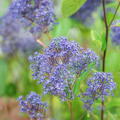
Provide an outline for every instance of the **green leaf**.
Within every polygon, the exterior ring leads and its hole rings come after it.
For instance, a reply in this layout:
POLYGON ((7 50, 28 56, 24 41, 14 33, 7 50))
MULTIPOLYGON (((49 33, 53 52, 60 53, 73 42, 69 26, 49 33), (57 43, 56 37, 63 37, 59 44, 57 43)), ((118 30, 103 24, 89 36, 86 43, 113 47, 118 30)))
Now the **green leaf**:
POLYGON ((106 109, 111 109, 115 107, 119 107, 120 109, 120 98, 115 97, 117 98, 112 98, 111 97, 110 102, 107 102, 107 106, 106 109))
POLYGON ((91 30, 91 37, 94 43, 100 48, 101 48, 102 44, 101 39, 102 41, 101 35, 102 34, 95 31, 96 30, 91 30))
POLYGON ((108 114, 107 118, 111 120, 116 120, 116 116, 110 112, 109 111, 107 112, 108 114))
POLYGON ((81 6, 87 1, 85 0, 63 0, 62 5, 62 11, 63 17, 68 17, 75 13, 76 12, 81 8, 79 7, 83 7, 81 6))
POLYGON ((99 33, 94 30, 91 30, 91 36, 93 40, 97 40, 95 39, 100 40, 101 40, 101 37, 99 33))
POLYGON ((92 67, 96 64, 92 63, 90 65, 89 63, 87 70, 82 72, 82 73, 75 83, 73 89, 73 91, 74 95, 78 95, 79 93, 80 84, 81 80, 84 80, 89 74, 91 70, 91 68, 94 68, 92 67))
POLYGON ((63 19, 59 19, 58 22, 59 24, 55 26, 53 32, 52 30, 52 35, 53 37, 66 36, 68 33, 72 25, 72 22, 70 18, 67 18, 63 19))
POLYGON ((17 89, 16 84, 12 83, 8 83, 5 88, 5 95, 12 97, 16 95, 17 91, 17 89))
POLYGON ((96 43, 98 47, 100 47, 103 52, 106 48, 106 44, 105 33, 99 33, 94 30, 91 30, 91 36, 92 40, 96 43))
POLYGON ((104 51, 106 48, 106 43, 105 34, 102 34, 102 46, 101 50, 104 51))
POLYGON ((7 0, 0 0, 0 16, 2 16, 7 12, 9 5, 9 1, 7 0))
POLYGON ((6 81, 8 72, 8 68, 7 63, 3 60, 1 58, 0 63, 0 96, 4 94, 4 92, 6 85, 6 81))

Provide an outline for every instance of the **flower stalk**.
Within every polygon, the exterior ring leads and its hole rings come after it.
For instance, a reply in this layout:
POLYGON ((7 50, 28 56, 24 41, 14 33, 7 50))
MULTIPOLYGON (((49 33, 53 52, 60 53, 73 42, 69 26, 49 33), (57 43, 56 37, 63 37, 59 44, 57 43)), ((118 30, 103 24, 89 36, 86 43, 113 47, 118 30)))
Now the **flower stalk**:
POLYGON ((72 101, 68 101, 68 105, 70 113, 70 120, 74 120, 73 110, 73 106, 72 101))
MULTIPOLYGON (((108 47, 108 45, 109 33, 109 29, 112 24, 114 20, 118 10, 120 6, 120 1, 116 9, 112 19, 111 18, 110 24, 108 24, 107 19, 106 8, 105 4, 105 0, 102 0, 103 12, 104 20, 105 28, 106 32, 105 37, 106 46, 103 52, 103 58, 102 71, 105 72, 106 56, 108 47)), ((105 104, 104 106, 104 100, 102 100, 101 105, 101 120, 104 120, 104 108, 105 104)))

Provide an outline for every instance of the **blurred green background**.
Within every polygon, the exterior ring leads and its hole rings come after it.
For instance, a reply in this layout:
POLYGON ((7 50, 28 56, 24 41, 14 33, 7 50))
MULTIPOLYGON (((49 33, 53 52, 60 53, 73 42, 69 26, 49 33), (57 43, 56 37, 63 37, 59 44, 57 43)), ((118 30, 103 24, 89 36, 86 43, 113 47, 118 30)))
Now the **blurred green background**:
MULTIPOLYGON (((3 97, 8 99, 11 98, 15 98, 15 99, 20 95, 25 95, 29 93, 29 91, 35 91, 38 93, 42 92, 41 91, 40 86, 36 84, 36 81, 32 80, 31 72, 29 68, 29 64, 28 59, 27 57, 22 57, 18 55, 9 58, 4 56, 4 54, 0 54, 0 97, 3 98, 3 97)), ((102 43, 101 38, 99 38, 101 34, 101 31, 104 31, 104 25, 102 20, 97 12, 94 13, 95 22, 93 26, 90 27, 92 28, 88 28, 83 25, 78 21, 76 21, 71 18, 66 18, 62 17, 61 8, 61 0, 54 0, 55 4, 55 11, 57 15, 59 23, 54 29, 55 30, 51 31, 51 37, 65 36, 69 38, 71 40, 75 40, 80 43, 81 46, 86 48, 90 48, 93 50, 101 57, 102 51, 101 52, 102 43)), ((109 40, 107 56, 106 69, 107 72, 112 72, 114 76, 114 79, 117 84, 117 86, 115 90, 114 91, 114 96, 110 97, 107 98, 105 104, 105 120, 120 120, 120 67, 120 47, 112 45, 110 38, 109 40)), ((46 96, 44 99, 50 103, 50 111, 52 111, 52 116, 54 116, 54 120, 69 120, 69 110, 66 102, 61 102, 58 98, 54 97, 46 96)), ((75 99, 73 104, 73 108, 75 120, 99 120, 100 112, 99 114, 99 109, 101 109, 97 106, 99 103, 99 101, 95 104, 96 108, 92 113, 90 113, 86 111, 82 108, 83 104, 79 99, 75 99)), ((0 0, 0 16, 4 15, 8 9, 11 0, 0 0)), ((85 80, 81 82, 81 87, 85 88, 84 87, 85 80)), ((45 44, 48 44, 47 40, 45 44)))

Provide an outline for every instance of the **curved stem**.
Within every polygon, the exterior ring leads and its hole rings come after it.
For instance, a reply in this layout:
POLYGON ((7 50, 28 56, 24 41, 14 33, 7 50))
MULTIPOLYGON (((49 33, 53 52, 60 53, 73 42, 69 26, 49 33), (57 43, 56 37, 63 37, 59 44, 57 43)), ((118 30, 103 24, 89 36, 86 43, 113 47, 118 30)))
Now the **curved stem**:
POLYGON ((70 120, 74 120, 73 111, 72 101, 68 101, 68 105, 70 106, 68 106, 70 111, 70 120))
POLYGON ((54 104, 53 100, 53 96, 50 96, 50 115, 52 119, 54 118, 54 114, 53 105, 54 104))
POLYGON ((101 104, 102 108, 101 106, 101 120, 104 120, 104 101, 102 101, 101 104))

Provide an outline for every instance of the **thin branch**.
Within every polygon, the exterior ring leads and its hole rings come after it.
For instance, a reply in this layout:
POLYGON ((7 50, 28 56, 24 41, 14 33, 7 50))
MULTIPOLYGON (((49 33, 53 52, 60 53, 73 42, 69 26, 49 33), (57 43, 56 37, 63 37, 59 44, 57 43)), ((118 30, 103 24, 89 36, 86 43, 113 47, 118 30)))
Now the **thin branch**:
POLYGON ((72 101, 68 101, 68 105, 70 112, 70 120, 74 120, 73 112, 73 108, 72 101))
MULTIPOLYGON (((103 64, 102 69, 104 73, 105 71, 106 57, 107 49, 108 40, 109 32, 109 27, 107 21, 106 8, 105 4, 105 0, 102 0, 103 12, 104 16, 104 20, 106 32, 105 40, 106 44, 106 47, 103 53, 103 64)), ((104 120, 104 102, 102 99, 101 106, 101 120, 104 120)))
POLYGON ((50 107, 49 105, 50 113, 50 118, 53 119, 54 117, 54 108, 53 104, 54 106, 53 96, 50 96, 50 107))
POLYGON ((43 42, 39 39, 38 39, 35 41, 45 48, 47 48, 47 47, 44 42, 43 42))
POLYGON ((118 4, 113 17, 112 20, 111 19, 109 26, 108 24, 109 28, 112 24, 115 18, 117 13, 120 6, 120 1, 119 4, 118 4))
MULTIPOLYGON (((109 32, 109 28, 114 20, 118 10, 120 6, 120 1, 116 9, 113 17, 110 23, 111 24, 108 24, 107 19, 106 11, 105 0, 102 0, 103 9, 104 19, 105 26, 106 32, 105 41, 106 39, 106 47, 103 54, 103 64, 102 68, 103 72, 105 72, 106 58, 107 48, 108 42, 109 32)), ((101 106, 101 120, 104 120, 104 102, 102 99, 101 106)))
POLYGON ((104 16, 104 20, 106 32, 105 41, 106 39, 106 47, 103 54, 103 66, 102 67, 104 73, 105 71, 105 65, 106 55, 107 49, 108 39, 109 33, 109 29, 107 21, 106 11, 105 6, 105 0, 102 0, 103 10, 104 16))
MULTIPOLYGON (((105 41, 106 39, 106 47, 103 54, 103 64, 102 69, 104 73, 105 71, 106 58, 107 48, 108 41, 109 33, 109 28, 114 20, 118 10, 120 6, 120 1, 116 9, 113 17, 110 23, 111 24, 108 24, 107 19, 106 11, 105 0, 102 0, 103 9, 104 19, 105 26, 106 32, 105 41)), ((101 106, 101 120, 104 120, 104 105, 105 107, 104 102, 102 99, 101 106)))
POLYGON ((102 0, 103 12, 104 20, 106 29, 107 28, 108 28, 107 18, 106 14, 105 1, 106 0, 102 0))

